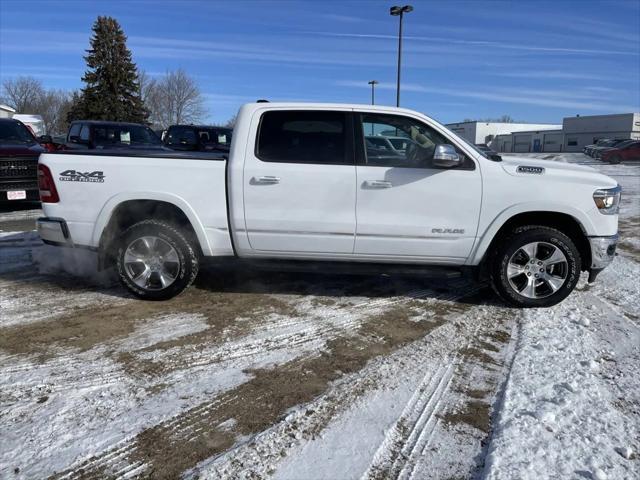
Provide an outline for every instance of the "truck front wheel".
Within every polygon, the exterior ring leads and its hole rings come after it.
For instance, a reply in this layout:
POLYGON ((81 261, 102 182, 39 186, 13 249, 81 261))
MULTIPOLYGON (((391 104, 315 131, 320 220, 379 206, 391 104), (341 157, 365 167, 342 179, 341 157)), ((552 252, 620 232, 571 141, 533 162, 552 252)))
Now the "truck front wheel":
POLYGON ((151 300, 162 300, 169 299, 177 295, 187 288, 196 278, 199 266, 198 256, 194 247, 185 235, 172 225, 161 221, 151 220, 145 220, 132 225, 123 233, 117 249, 117 270, 122 284, 132 293, 139 298, 151 300))
POLYGON ((573 291, 579 279, 581 261, 579 252, 572 240, 560 231, 545 226, 524 226, 516 229, 500 243, 493 257, 492 268, 492 281, 494 289, 507 303, 520 307, 549 307, 562 301, 573 291))

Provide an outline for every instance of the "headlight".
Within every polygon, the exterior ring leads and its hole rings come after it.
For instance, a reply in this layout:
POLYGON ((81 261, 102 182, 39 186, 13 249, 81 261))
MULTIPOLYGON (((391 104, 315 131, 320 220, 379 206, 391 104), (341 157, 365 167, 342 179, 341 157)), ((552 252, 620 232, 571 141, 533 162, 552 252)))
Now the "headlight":
POLYGON ((593 195, 594 202, 601 213, 611 215, 618 213, 621 195, 621 186, 617 186, 610 189, 600 189, 595 191, 593 195))

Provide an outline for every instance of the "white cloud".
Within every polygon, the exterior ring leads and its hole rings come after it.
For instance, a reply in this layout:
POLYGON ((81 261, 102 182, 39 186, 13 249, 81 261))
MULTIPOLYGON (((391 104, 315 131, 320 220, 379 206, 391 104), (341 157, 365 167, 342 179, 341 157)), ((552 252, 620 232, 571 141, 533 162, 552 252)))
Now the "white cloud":
MULTIPOLYGON (((428 87, 417 84, 402 84, 402 90, 412 92, 427 93, 452 97, 478 99, 513 104, 521 104, 550 107, 609 112, 614 111, 629 112, 638 110, 638 106, 620 105, 599 101, 591 95, 583 92, 548 90, 532 90, 514 89, 492 90, 478 90, 461 88, 457 89, 433 87, 428 87)), ((341 80, 333 83, 337 86, 360 88, 369 88, 366 81, 341 80)), ((377 89, 395 90, 397 86, 393 83, 383 83, 377 85, 377 89)))

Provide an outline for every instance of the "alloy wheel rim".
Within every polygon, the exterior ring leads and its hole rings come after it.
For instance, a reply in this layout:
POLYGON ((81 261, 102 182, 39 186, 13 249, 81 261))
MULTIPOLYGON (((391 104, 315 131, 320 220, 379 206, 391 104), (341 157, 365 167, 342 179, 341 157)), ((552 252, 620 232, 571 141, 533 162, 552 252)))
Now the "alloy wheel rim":
POLYGON ((174 283, 180 270, 180 260, 176 250, 166 241, 156 236, 144 236, 131 241, 124 254, 124 268, 127 275, 134 284, 146 290, 163 290, 174 283))
POLYGON ((547 242, 531 242, 522 246, 511 256, 507 265, 507 278, 510 285, 518 294, 531 299, 539 299, 548 297, 556 293, 565 283, 568 277, 569 265, 566 255, 556 246, 547 242))

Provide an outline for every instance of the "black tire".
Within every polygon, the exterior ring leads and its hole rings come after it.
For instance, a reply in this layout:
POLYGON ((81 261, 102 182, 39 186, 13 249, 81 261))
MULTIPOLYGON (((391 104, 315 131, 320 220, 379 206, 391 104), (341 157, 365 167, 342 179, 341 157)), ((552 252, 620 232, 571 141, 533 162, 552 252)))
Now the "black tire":
POLYGON ((517 228, 503 239, 498 245, 492 256, 490 267, 492 284, 494 289, 505 302, 514 306, 527 308, 536 307, 550 307, 564 300, 574 289, 580 277, 581 265, 580 253, 572 240, 560 231, 546 226, 531 225, 517 228), (566 258, 565 275, 564 283, 555 292, 541 298, 530 298, 521 294, 510 283, 507 274, 507 269, 511 258, 524 246, 534 242, 540 242, 554 246, 562 252, 566 258))
POLYGON ((150 300, 167 300, 181 293, 193 283, 199 270, 199 259, 195 247, 188 237, 177 228, 171 224, 156 220, 146 220, 137 223, 130 227, 122 234, 121 239, 117 246, 116 263, 119 278, 124 287, 138 298, 150 300), (160 242, 164 247, 168 245, 174 249, 177 256, 178 262, 170 262, 174 279, 172 283, 164 287, 156 282, 147 289, 134 282, 130 269, 126 267, 124 258, 127 248, 144 237, 156 237, 164 242, 160 242))
POLYGON ((612 155, 610 158, 609 162, 612 164, 617 164, 621 163, 622 158, 618 155, 612 155))

